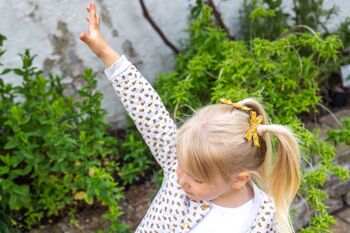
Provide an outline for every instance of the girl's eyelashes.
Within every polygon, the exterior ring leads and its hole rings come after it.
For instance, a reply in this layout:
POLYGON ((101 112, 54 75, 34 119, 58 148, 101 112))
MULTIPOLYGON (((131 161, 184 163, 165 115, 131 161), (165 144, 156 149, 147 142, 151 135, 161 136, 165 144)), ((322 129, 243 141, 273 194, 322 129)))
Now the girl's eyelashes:
MULTIPOLYGON (((190 177, 191 179, 197 183, 201 184, 204 183, 202 180, 195 179, 189 172, 185 171, 184 171, 186 175, 190 177)), ((182 170, 182 169, 179 164, 178 167, 179 168, 182 170)))
POLYGON ((204 183, 204 182, 200 180, 195 179, 193 180, 197 183, 201 183, 200 184, 204 183))
POLYGON ((203 183, 203 181, 201 180, 195 179, 190 173, 186 172, 185 173, 197 183, 203 183))

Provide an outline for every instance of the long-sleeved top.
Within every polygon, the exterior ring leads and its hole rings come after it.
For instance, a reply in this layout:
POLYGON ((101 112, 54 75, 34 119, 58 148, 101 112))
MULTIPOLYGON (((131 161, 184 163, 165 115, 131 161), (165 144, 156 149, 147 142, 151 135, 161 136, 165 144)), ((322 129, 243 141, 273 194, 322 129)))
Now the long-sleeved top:
MULTIPOLYGON (((150 84, 142 75, 135 66, 130 63, 124 55, 105 71, 107 78, 111 81, 116 93, 120 98, 127 112, 133 120, 148 146, 151 152, 164 171, 164 179, 161 187, 151 204, 146 214, 136 230, 137 233, 152 233, 161 232, 188 233, 208 214, 212 207, 211 203, 203 200, 195 201, 187 197, 185 192, 178 183, 176 172, 177 163, 176 156, 176 143, 177 127, 162 102, 159 96, 150 84)), ((251 213, 251 224, 247 225, 245 232, 257 233, 258 232, 276 232, 275 209, 273 199, 259 189, 254 183, 254 207, 251 213)), ((235 232, 234 228, 231 232, 235 232)))

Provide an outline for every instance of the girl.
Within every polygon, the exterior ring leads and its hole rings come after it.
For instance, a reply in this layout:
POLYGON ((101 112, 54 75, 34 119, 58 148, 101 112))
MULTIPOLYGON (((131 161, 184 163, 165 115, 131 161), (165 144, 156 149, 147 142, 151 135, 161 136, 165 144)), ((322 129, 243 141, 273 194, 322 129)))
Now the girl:
POLYGON ((189 232, 193 233, 220 232, 293 232, 288 216, 289 209, 300 184, 299 161, 299 149, 297 141, 289 129, 283 126, 268 124, 265 112, 261 105, 253 99, 246 99, 236 104, 224 99, 219 103, 202 108, 178 130, 155 91, 139 72, 125 57, 121 56, 110 47, 99 30, 99 19, 96 15, 95 5, 91 3, 88 7, 89 30, 81 34, 80 38, 104 63, 106 68, 105 73, 132 119, 158 162, 164 170, 164 180, 162 186, 153 201, 147 213, 135 232, 189 232), (272 148, 269 134, 274 134, 278 140, 278 151, 272 158, 272 148))

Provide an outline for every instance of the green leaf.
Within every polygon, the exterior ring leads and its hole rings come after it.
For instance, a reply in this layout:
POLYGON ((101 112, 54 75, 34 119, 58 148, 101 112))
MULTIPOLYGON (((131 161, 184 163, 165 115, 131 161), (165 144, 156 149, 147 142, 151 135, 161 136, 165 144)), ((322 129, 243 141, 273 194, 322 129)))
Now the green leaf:
POLYGON ((13 137, 5 144, 4 149, 9 150, 13 149, 19 146, 20 146, 20 142, 19 141, 16 137, 13 137))
POLYGON ((0 175, 8 174, 10 170, 8 166, 0 166, 0 175))
POLYGON ((21 69, 16 68, 12 70, 14 71, 14 73, 20 76, 24 75, 26 73, 21 69))

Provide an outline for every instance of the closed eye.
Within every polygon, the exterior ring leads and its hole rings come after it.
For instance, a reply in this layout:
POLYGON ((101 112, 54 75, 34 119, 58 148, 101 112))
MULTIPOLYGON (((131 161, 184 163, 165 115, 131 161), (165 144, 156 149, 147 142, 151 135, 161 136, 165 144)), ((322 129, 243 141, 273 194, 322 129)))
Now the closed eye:
POLYGON ((200 180, 195 179, 193 180, 197 183, 201 183, 200 184, 204 183, 204 182, 200 180))

